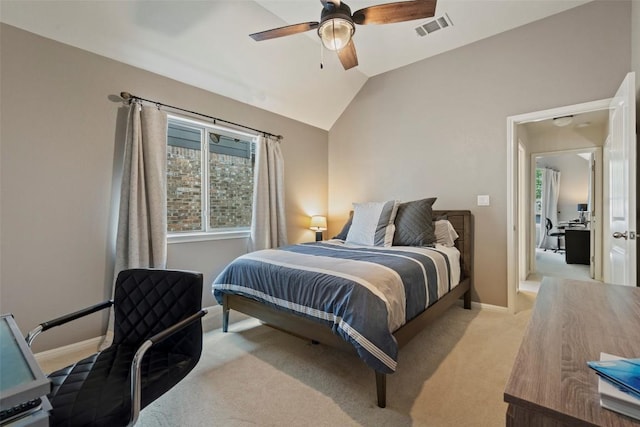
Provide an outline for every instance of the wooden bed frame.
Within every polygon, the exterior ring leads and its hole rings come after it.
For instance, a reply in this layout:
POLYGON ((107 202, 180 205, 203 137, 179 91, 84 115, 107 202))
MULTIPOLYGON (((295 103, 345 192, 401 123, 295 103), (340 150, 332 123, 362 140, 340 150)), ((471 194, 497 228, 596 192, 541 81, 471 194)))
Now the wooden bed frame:
MULTIPOLYGON (((461 255, 461 281, 453 290, 441 298, 422 313, 398 329, 393 334, 397 341, 399 349, 436 319, 448 308, 461 298, 465 309, 471 309, 471 293, 473 277, 473 218, 469 210, 435 210, 433 214, 434 218, 446 215, 459 235, 456 245, 461 255)), ((310 319, 286 312, 278 310, 252 299, 237 295, 225 294, 223 298, 223 331, 227 333, 229 321, 229 311, 233 309, 258 319, 270 326, 302 338, 334 347, 344 349, 355 353, 354 347, 333 333, 330 327, 310 319)), ((375 371, 378 406, 382 408, 386 407, 386 374, 375 371)))

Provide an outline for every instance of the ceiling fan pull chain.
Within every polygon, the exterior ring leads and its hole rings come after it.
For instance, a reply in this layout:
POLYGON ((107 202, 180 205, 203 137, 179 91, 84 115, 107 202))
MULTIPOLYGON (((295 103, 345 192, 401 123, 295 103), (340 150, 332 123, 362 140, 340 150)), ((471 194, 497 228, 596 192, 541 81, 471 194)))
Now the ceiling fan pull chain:
POLYGON ((320 43, 321 51, 321 56, 320 69, 323 69, 324 53, 324 47, 323 43, 320 43))

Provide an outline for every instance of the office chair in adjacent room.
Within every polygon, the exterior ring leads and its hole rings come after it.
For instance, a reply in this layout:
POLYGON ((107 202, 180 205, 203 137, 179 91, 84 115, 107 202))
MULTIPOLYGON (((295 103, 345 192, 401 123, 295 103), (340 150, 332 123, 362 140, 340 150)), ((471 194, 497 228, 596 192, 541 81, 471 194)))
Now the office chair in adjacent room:
POLYGON ((203 278, 201 273, 171 270, 133 269, 120 272, 116 281, 113 299, 41 324, 27 335, 28 345, 41 332, 112 306, 114 310, 114 336, 111 346, 93 355, 48 375, 52 386, 48 398, 52 406, 50 421, 51 426, 122 426, 135 424, 142 409, 169 390, 180 381, 194 368, 200 357, 202 349, 202 328, 201 319, 207 311, 201 309, 203 278))
MULTIPOLYGON (((558 229, 556 229, 555 233, 550 231, 554 228, 553 224, 549 218, 546 218, 546 235, 550 237, 557 237, 557 248, 554 249, 554 253, 558 253, 556 252, 565 250, 560 247, 560 237, 564 238, 565 236, 565 232, 558 229)), ((548 248, 543 249, 546 251, 547 249, 548 248)))

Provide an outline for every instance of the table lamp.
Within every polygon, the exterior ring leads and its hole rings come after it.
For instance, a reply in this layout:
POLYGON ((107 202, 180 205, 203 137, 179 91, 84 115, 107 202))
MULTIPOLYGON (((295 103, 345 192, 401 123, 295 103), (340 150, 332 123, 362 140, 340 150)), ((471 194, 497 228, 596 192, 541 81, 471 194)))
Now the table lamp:
POLYGON ((588 204, 586 203, 579 203, 581 204, 577 204, 577 210, 579 213, 579 218, 581 223, 585 223, 586 221, 586 213, 588 209, 588 204))
POLYGON ((327 221, 325 216, 311 216, 310 229, 316 231, 316 241, 323 241, 323 231, 327 229, 327 221))

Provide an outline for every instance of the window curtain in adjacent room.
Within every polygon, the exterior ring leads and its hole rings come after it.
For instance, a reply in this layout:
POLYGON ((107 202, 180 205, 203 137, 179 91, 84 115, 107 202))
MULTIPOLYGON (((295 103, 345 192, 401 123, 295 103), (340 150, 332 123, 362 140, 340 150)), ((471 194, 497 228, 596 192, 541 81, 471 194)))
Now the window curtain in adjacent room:
MULTIPOLYGON (((124 159, 116 242, 114 281, 120 271, 132 268, 166 268, 167 221, 166 214, 166 166, 167 114, 155 107, 143 106, 136 102, 132 102, 129 108, 124 146, 124 159)), ((111 311, 107 335, 102 346, 110 344, 113 328, 113 313, 111 311)))
POLYGON ((560 182, 560 172, 547 168, 543 170, 542 181, 541 208, 541 216, 540 225, 541 229, 539 247, 545 249, 557 249, 559 244, 557 236, 551 237, 546 235, 546 217, 552 221, 554 232, 558 223, 558 205, 560 182))
POLYGON ((256 153, 251 232, 249 247, 250 251, 279 247, 287 244, 284 196, 284 163, 279 140, 261 135, 256 143, 256 153))

